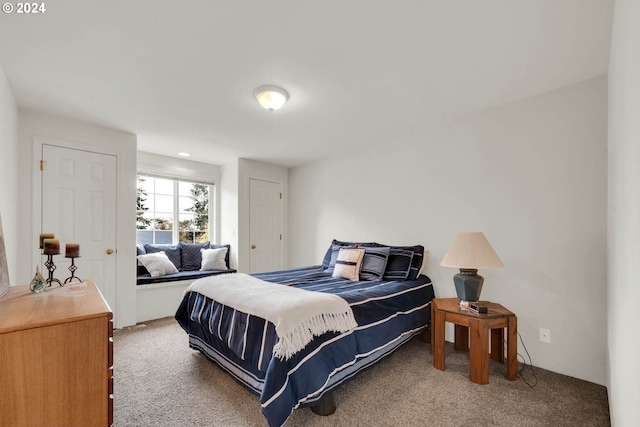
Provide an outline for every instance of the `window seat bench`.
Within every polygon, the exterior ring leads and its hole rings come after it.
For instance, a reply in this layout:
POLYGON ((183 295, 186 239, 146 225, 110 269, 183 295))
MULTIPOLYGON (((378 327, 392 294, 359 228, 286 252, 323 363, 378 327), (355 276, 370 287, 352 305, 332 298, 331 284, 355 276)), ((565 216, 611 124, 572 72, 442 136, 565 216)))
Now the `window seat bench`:
POLYGON ((186 289, 193 281, 200 278, 237 272, 229 267, 229 257, 230 245, 217 245, 206 242, 203 243, 181 243, 174 245, 165 245, 137 244, 137 256, 139 256, 162 251, 179 272, 152 277, 148 270, 139 261, 136 282, 136 323, 174 316, 186 289), (211 267, 202 262, 201 250, 208 249, 220 250, 223 248, 227 248, 216 256, 224 257, 211 267), (212 269, 199 270, 203 267, 212 269))
POLYGON ((186 289, 192 282, 198 278, 227 273, 233 273, 237 271, 233 269, 228 270, 214 271, 185 271, 170 275, 153 278, 147 273, 137 277, 136 296, 136 323, 168 317, 174 316, 181 300, 186 289))

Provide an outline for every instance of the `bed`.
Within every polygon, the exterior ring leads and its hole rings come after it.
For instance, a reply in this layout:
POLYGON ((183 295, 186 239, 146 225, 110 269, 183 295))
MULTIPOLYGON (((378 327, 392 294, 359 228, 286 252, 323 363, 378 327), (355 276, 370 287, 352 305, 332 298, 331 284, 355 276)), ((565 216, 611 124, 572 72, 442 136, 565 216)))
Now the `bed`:
MULTIPOLYGON (((188 335, 189 345, 222 367, 238 381, 260 397, 261 408, 270 426, 282 426, 297 407, 332 405, 331 391, 364 369, 380 360, 430 325, 430 300, 435 297, 430 278, 419 273, 422 266, 424 248, 420 246, 395 248, 415 248, 410 257, 407 249, 389 250, 384 261, 384 271, 367 277, 365 263, 355 266, 359 271, 358 280, 335 276, 335 271, 340 265, 342 253, 358 244, 333 241, 321 265, 250 275, 255 279, 320 293, 336 295, 346 302, 352 311, 357 327, 341 332, 329 331, 313 337, 302 349, 286 357, 274 355, 274 348, 278 346, 279 338, 274 324, 260 317, 243 312, 200 291, 187 290, 175 315, 176 319, 188 335)), ((375 254, 383 245, 370 243, 367 252, 375 254)), ((202 287, 215 278, 198 279, 202 287)))

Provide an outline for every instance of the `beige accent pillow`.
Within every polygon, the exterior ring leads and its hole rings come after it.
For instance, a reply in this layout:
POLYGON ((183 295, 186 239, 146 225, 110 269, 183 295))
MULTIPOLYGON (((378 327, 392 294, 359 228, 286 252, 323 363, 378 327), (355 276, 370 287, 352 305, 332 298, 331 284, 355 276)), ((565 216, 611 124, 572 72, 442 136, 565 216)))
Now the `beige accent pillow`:
POLYGON ((423 272, 427 264, 428 258, 428 252, 425 248, 423 255, 423 259, 418 275, 423 274, 423 272))
POLYGON ((346 278, 350 280, 358 281, 362 262, 366 250, 362 248, 340 248, 332 276, 338 278, 346 278))

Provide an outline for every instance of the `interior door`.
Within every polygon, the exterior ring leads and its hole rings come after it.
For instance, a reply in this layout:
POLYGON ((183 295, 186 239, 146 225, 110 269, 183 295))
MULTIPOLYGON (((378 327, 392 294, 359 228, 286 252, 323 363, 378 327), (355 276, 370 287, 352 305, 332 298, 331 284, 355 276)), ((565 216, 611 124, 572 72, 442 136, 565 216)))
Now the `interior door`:
POLYGON ((250 200, 249 204, 250 228, 249 232, 250 238, 250 273, 282 269, 283 245, 283 205, 281 184, 257 179, 250 179, 250 200))
MULTIPOLYGON (((113 312, 116 313, 116 203, 117 161, 116 156, 43 144, 42 149, 42 224, 40 232, 53 233, 60 240, 61 254, 54 256, 55 270, 54 277, 63 282, 72 274, 68 269, 72 262, 64 255, 66 243, 80 243, 80 257, 74 261, 77 268, 75 275, 82 279, 90 278, 94 280, 113 312)), ((42 274, 47 278, 47 272, 45 267, 42 274)))

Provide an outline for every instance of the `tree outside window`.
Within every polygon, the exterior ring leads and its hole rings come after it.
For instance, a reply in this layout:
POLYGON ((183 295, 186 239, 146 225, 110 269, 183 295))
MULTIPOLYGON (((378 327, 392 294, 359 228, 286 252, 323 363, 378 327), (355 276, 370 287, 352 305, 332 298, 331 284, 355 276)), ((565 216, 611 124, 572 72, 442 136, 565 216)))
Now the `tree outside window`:
POLYGON ((142 230, 148 229, 152 222, 149 218, 145 217, 145 212, 148 211, 148 207, 146 207, 146 202, 148 197, 148 193, 142 185, 146 180, 142 177, 138 175, 137 196, 137 229, 142 230))
POLYGON ((179 182, 180 199, 179 230, 179 242, 199 243, 209 241, 209 185, 194 183, 179 182))

